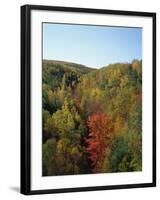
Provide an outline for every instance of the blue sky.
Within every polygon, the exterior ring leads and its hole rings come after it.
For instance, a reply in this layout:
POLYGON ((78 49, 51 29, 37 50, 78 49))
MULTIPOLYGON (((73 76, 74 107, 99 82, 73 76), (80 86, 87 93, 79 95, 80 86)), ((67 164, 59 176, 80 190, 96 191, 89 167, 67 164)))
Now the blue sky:
POLYGON ((142 59, 142 28, 113 27, 109 26, 97 26, 77 25, 63 24, 43 23, 43 59, 58 60, 68 61, 86 65, 86 66, 99 68, 106 65, 111 63, 122 62, 130 62, 134 59, 142 59))

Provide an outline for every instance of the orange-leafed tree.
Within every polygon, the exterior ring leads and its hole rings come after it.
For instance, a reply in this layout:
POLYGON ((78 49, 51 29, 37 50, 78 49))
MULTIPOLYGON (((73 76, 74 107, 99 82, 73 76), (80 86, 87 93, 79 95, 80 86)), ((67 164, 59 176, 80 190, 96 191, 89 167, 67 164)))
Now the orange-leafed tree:
POLYGON ((93 173, 98 173, 103 172, 103 164, 106 157, 108 153, 109 147, 111 143, 114 133, 114 127, 112 118, 103 113, 97 113, 88 117, 87 124, 89 129, 89 133, 87 139, 86 138, 87 147, 86 149, 89 155, 89 157, 88 157, 91 163, 93 173))

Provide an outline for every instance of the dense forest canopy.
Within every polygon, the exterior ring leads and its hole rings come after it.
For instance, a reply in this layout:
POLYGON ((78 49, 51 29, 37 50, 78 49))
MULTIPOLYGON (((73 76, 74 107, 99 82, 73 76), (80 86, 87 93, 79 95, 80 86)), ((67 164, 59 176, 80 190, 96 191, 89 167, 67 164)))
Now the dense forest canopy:
POLYGON ((43 60, 43 81, 42 79, 43 108, 43 176, 80 174, 97 173, 126 172, 137 171, 142 170, 142 61, 134 60, 130 63, 118 63, 105 66, 99 69, 94 69, 78 64, 60 61, 43 60))

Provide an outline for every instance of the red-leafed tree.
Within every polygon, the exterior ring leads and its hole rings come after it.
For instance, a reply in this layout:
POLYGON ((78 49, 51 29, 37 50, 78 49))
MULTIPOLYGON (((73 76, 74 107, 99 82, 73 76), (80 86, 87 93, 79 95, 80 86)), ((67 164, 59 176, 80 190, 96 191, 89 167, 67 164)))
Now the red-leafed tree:
POLYGON ((92 171, 95 173, 102 172, 104 160, 107 154, 109 146, 113 137, 114 128, 113 124, 113 120, 110 117, 103 113, 97 113, 88 117, 87 123, 89 130, 89 134, 86 140, 87 145, 88 145, 86 149, 89 154, 89 160, 91 161, 92 171))

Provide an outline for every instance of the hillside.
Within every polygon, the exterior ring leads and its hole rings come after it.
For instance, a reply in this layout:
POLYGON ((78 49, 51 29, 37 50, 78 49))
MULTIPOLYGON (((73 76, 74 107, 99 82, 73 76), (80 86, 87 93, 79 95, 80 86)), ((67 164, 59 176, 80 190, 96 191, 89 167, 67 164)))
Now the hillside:
POLYGON ((70 71, 71 71, 81 74, 85 74, 90 72, 94 70, 96 69, 94 69, 80 64, 63 61, 51 60, 43 60, 43 68, 47 68, 48 67, 52 68, 56 70, 55 68, 63 69, 65 72, 70 71))
POLYGON ((64 73, 68 80, 69 81, 75 82, 78 81, 79 77, 84 74, 88 73, 95 70, 95 69, 90 68, 83 65, 78 64, 74 63, 66 62, 62 61, 50 60, 43 60, 43 83, 44 83, 48 84, 54 88, 54 87, 58 87, 61 82, 64 75, 64 73))
POLYGON ((142 124, 142 61, 135 60, 131 63, 122 63, 112 64, 98 69, 94 69, 78 64, 60 61, 52 61, 44 60, 43 63, 43 136, 43 176, 56 175, 81 174, 92 173, 103 173, 141 171, 142 167, 142 124))

